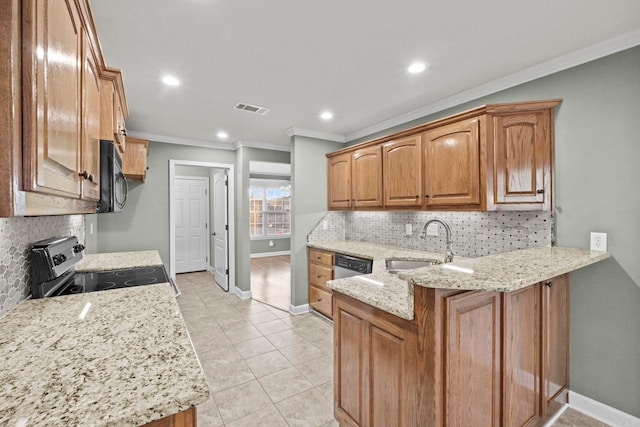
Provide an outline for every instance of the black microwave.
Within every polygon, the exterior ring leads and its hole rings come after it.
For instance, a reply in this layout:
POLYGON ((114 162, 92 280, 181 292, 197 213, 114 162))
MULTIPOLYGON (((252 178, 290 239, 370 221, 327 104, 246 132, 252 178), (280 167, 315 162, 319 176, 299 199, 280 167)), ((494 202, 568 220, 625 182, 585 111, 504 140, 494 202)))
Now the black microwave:
POLYGON ((126 204, 128 188, 127 180, 122 171, 122 159, 113 141, 105 140, 100 140, 100 200, 97 205, 97 213, 121 212, 126 204))

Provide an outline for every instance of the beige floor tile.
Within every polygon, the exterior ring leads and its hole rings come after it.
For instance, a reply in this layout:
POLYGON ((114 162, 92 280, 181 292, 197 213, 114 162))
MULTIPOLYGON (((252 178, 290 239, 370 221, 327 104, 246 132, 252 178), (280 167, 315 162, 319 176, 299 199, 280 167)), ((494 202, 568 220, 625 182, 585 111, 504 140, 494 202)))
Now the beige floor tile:
POLYGON ((221 363, 227 363, 234 362, 242 360, 242 356, 238 352, 234 346, 231 344, 225 347, 222 347, 198 354, 198 356, 203 366, 204 366, 205 362, 212 364, 221 363))
POLYGON ((219 413, 217 406, 213 397, 210 397, 208 401, 202 404, 197 406, 197 421, 200 426, 215 427, 219 427, 224 425, 223 421, 219 413))
POLYGON ((311 360, 318 359, 325 354, 314 345, 307 341, 287 347, 280 348, 280 350, 285 357, 295 365, 301 364, 307 362, 311 360))
POLYGON ((290 329, 284 331, 269 335, 265 336, 277 349, 307 342, 305 338, 294 330, 290 329))
POLYGON ((553 427, 608 427, 609 425, 601 422, 571 408, 567 408, 553 425, 553 427))
POLYGON ((224 390, 255 380, 255 377, 252 372, 244 361, 236 361, 238 362, 222 363, 211 363, 207 364, 203 362, 203 369, 207 378, 211 394, 224 390))
POLYGON ((321 425, 320 427, 339 427, 339 423, 334 419, 330 421, 321 425))
POLYGON ((262 337, 262 333, 254 326, 249 326, 240 328, 226 331, 225 333, 229 339, 233 343, 237 343, 257 338, 262 337))
POLYGON ((226 347, 232 344, 225 334, 221 332, 217 333, 210 334, 204 333, 200 333, 191 335, 192 342, 197 354, 201 353, 205 353, 212 350, 226 347))
POLYGON ((267 408, 273 404, 261 386, 257 381, 250 381, 250 382, 215 393, 214 396, 218 409, 225 424, 261 410, 267 408))
POLYGON ((274 320, 263 323, 257 324, 256 327, 265 335, 269 335, 289 329, 292 329, 286 323, 279 319, 274 320))
POLYGON ((266 322, 273 321, 279 319, 273 313, 268 310, 259 312, 246 314, 247 316, 254 325, 261 324, 266 322))
POLYGON ((321 358, 309 361, 299 365, 295 365, 310 382, 317 386, 319 386, 333 380, 333 362, 331 356, 323 356, 321 358))
POLYGON ((244 360, 257 378, 289 368, 294 366, 278 351, 277 350, 266 353, 244 360))
POLYGON ((330 381, 315 388, 330 402, 333 402, 334 390, 334 385, 333 381, 330 381))
POLYGON ((325 399, 322 396, 316 389, 311 390, 301 393, 277 403, 276 406, 290 427, 314 427, 321 426, 333 420, 333 405, 325 399))
POLYGON ((232 313, 227 313, 222 316, 217 316, 215 312, 212 313, 216 316, 216 319, 223 331, 227 331, 244 327, 252 326, 252 324, 247 317, 236 312, 232 313))
POLYGON ((276 350, 274 346, 264 337, 260 337, 240 342, 234 344, 234 345, 243 358, 246 359, 265 353, 276 350))
POLYGON ((274 405, 272 405, 264 409, 258 411, 226 424, 227 427, 288 427, 286 422, 274 405))
POLYGON ((277 402, 311 389, 314 387, 296 368, 293 367, 258 378, 258 380, 273 402, 277 402))
POLYGON ((250 304, 248 305, 244 304, 239 306, 234 306, 234 307, 237 311, 241 313, 246 314, 260 313, 269 311, 267 306, 266 306, 262 304, 258 305, 250 304))

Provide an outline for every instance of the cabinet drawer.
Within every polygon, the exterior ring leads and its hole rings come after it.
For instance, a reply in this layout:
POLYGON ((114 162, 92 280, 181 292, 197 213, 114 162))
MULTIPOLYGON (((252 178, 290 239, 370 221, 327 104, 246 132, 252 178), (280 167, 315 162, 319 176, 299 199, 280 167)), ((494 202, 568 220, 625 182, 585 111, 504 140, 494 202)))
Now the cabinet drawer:
POLYGON ((309 261, 330 266, 333 266, 333 254, 330 252, 326 252, 315 249, 309 249, 309 261))
POLYGON ((333 280, 333 268, 328 266, 311 263, 309 265, 309 283, 323 289, 328 290, 326 286, 326 280, 333 280))
POLYGON ((323 314, 331 318, 332 318, 332 294, 314 286, 309 286, 309 303, 314 309, 323 314))

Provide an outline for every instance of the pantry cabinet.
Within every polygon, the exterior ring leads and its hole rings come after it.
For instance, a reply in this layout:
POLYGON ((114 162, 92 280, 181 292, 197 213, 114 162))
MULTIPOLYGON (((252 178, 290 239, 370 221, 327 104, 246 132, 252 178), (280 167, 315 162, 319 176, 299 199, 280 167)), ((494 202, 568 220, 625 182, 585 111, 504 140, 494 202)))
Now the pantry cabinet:
POLYGON ((383 155, 383 183, 384 207, 420 207, 422 203, 422 168, 421 157, 422 135, 415 135, 387 142, 382 145, 383 155))
POLYGON ((478 209, 481 201, 480 188, 480 152, 481 130, 485 117, 477 117, 437 127, 424 133, 424 147, 423 158, 424 172, 425 204, 427 208, 446 207, 451 206, 478 209))
MULTIPOLYGON (((329 167, 329 209, 360 208, 399 209, 421 208, 427 210, 472 210, 487 211, 552 210, 553 130, 553 110, 562 100, 553 100, 487 105, 421 125, 390 135, 327 154, 329 167), (373 173, 350 173, 350 182, 338 179, 337 165, 354 168, 346 159, 354 160, 357 153, 372 153, 382 148, 381 173, 383 186, 382 203, 378 201, 377 181, 372 181, 373 173), (364 197, 357 197, 353 194, 354 188, 367 193, 364 197), (346 202, 346 188, 352 190, 351 203, 346 202), (336 198, 337 193, 344 197, 336 198)), ((374 162, 369 159, 368 171, 372 171, 374 162)))
MULTIPOLYGON (((0 0, 0 56, 4 59, 0 67, 0 187, 0 217, 95 213, 99 192, 99 140, 101 136, 103 77, 106 68, 88 2, 84 0, 0 0)), ((121 90, 121 103, 126 116, 126 101, 121 90)))

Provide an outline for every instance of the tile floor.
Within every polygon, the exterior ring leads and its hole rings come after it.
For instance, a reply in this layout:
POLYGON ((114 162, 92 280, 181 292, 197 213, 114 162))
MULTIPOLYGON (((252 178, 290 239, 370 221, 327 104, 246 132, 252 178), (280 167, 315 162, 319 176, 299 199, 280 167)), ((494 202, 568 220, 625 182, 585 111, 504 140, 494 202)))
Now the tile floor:
MULTIPOLYGON (((241 300, 235 295, 224 292, 214 281, 210 272, 179 274, 176 281, 182 292, 178 302, 195 348, 209 382, 212 398, 198 408, 198 427, 238 427, 242 426, 279 427, 300 427, 339 426, 333 417, 333 332, 331 322, 314 314, 292 316, 287 312, 253 300, 241 300)), ((570 408, 554 423, 553 427, 600 427, 606 425, 570 408)))
POLYGON ((326 426, 339 426, 333 417, 333 352, 332 323, 314 314, 292 316, 286 312, 253 300, 240 300, 237 296, 226 293, 214 282, 210 272, 179 274, 176 281, 182 292, 178 300, 186 324, 208 380, 212 397, 208 402, 198 407, 198 423, 199 427, 238 426, 298 426, 303 427, 326 426))

